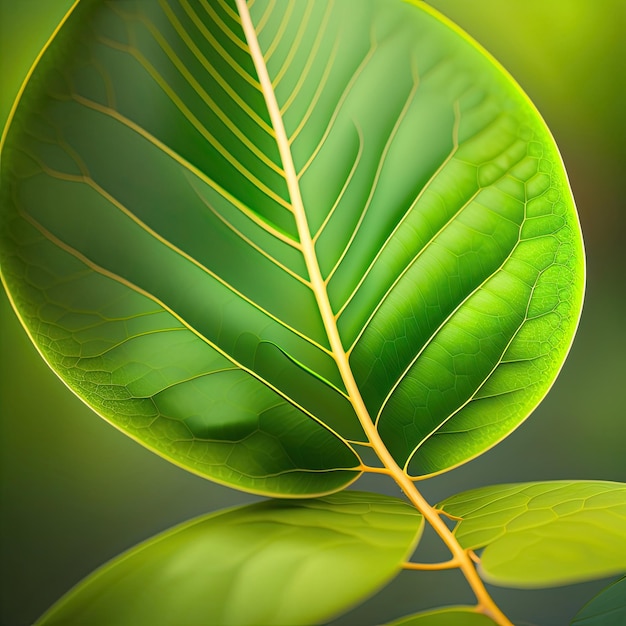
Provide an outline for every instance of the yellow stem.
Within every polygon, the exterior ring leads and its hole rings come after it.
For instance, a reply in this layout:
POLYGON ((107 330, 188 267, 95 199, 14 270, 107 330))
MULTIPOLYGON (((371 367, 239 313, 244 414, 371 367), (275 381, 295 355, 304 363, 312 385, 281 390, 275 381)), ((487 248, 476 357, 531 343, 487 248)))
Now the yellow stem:
POLYGON ((412 570, 426 571, 443 570, 449 569, 458 568, 459 566, 457 559, 451 559, 445 562, 435 563, 423 563, 407 562, 403 564, 403 569, 412 570))
POLYGON ((488 593, 476 570, 473 562, 467 551, 461 547, 456 538, 434 508, 429 505, 422 495, 417 489, 414 484, 392 459, 393 464, 397 467, 397 472, 392 471, 392 476, 402 489, 408 498, 434 529, 453 555, 452 561, 456 562, 467 580, 478 601, 477 611, 482 612, 501 626, 513 626, 509 619, 504 615, 488 593))
POLYGON ((324 280, 321 273, 300 190, 298 179, 280 109, 255 31, 246 0, 236 0, 243 28, 269 113, 282 163, 294 218, 297 226, 302 252, 309 275, 311 286, 315 296, 334 357, 351 403, 372 447, 389 474, 403 490, 409 500, 431 525, 447 546, 467 579, 478 601, 477 611, 489 616, 500 626, 513 626, 496 605, 486 590, 467 552, 463 549, 434 508, 430 506, 408 476, 398 465, 382 440, 365 405, 352 372, 346 352, 342 343, 324 280))

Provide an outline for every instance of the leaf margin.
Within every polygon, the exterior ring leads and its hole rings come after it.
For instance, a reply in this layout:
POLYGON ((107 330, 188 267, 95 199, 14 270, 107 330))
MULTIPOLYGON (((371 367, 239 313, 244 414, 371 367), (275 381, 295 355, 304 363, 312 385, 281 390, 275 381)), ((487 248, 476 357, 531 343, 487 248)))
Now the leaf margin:
MULTIPOLYGON (((108 561, 89 574, 69 590, 36 621, 34 626, 44 626, 60 624, 84 623, 85 615, 80 609, 80 603, 84 602, 83 595, 86 594, 87 602, 94 592, 93 585, 97 593, 106 593, 112 589, 114 594, 121 586, 124 599, 124 585, 130 578, 130 585, 137 584, 124 568, 133 565, 133 559, 156 552, 170 541, 178 538, 187 531, 193 531, 203 524, 209 524, 208 532, 212 531, 214 525, 222 524, 223 528, 235 533, 242 528, 245 536, 246 523, 276 523, 281 516, 285 517, 284 525, 291 530, 295 528, 297 533, 302 534, 302 542, 312 557, 319 557, 320 548, 315 541, 313 546, 309 546, 305 536, 309 530, 320 531, 326 534, 335 534, 340 553, 347 546, 353 548, 361 542, 360 533, 367 536, 358 548, 364 559, 370 558, 373 544, 369 540, 375 540, 377 533, 384 531, 385 541, 381 541, 375 550, 377 559, 384 558, 387 562, 385 573, 381 576, 376 568, 360 567, 358 571, 366 570, 370 580, 367 589, 356 598, 353 589, 351 594, 345 592, 343 586, 334 584, 332 590, 336 589, 348 597, 330 608, 326 607, 325 612, 319 613, 320 597, 311 598, 318 612, 313 618, 302 614, 298 615, 300 607, 296 609, 296 617, 292 613, 288 619, 284 616, 267 622, 268 626, 275 625, 311 625, 343 613, 368 598, 402 571, 402 563, 412 552, 421 539, 424 527, 424 517, 404 501, 395 497, 374 493, 346 490, 317 499, 308 498, 297 501, 280 498, 231 507, 200 516, 176 525, 141 542, 108 561), (380 520, 382 515, 387 521, 400 520, 398 516, 407 517, 401 523, 406 540, 411 536, 401 555, 398 540, 391 544, 395 554, 393 567, 388 567, 391 560, 387 558, 391 548, 388 539, 389 531, 380 520), (336 524, 323 524, 307 522, 308 517, 315 521, 318 516, 334 518, 338 515, 344 515, 347 521, 344 528, 337 528, 336 524), (350 531, 355 526, 351 519, 352 515, 363 522, 352 535, 350 531), (289 521, 290 513, 302 521, 301 526, 289 521), (103 578, 108 585, 102 588, 97 587, 103 578), (343 509, 352 507, 356 510, 346 512, 343 509), (265 516, 268 522, 262 522, 265 516), (380 510, 388 507, 388 511, 380 510), (238 516, 244 519, 238 521, 238 516), (373 516, 368 519, 370 512, 373 516), (412 529, 409 534, 409 525, 412 529), (79 603, 78 609, 74 606, 79 603)), ((280 555, 280 541, 274 540, 269 546, 262 534, 258 539, 260 547, 264 551, 277 549, 280 555)), ((282 549, 291 552, 294 548, 293 532, 283 543, 282 549)), ((159 599, 167 598, 167 592, 158 596, 149 596, 143 599, 144 603, 158 603, 159 599)), ((189 626, 205 624, 206 613, 202 613, 201 621, 192 621, 189 626)), ((238 620, 232 621, 227 619, 223 624, 244 626, 244 622, 238 620)), ((224 566, 212 573, 216 580, 223 576, 224 566)), ((332 553, 336 546, 334 542, 326 545, 324 553, 332 553)), ((199 596, 201 602, 205 601, 207 587, 203 585, 199 596)), ((125 621, 129 618, 122 613, 120 623, 125 624, 138 623, 125 621)), ((168 578, 167 560, 163 565, 163 575, 168 578)), ((246 560, 242 563, 236 562, 234 568, 236 573, 240 565, 246 566, 246 560)), ((150 566, 150 574, 157 568, 158 562, 150 566)), ((165 621, 164 624, 178 625, 177 621, 165 621)), ((134 619, 141 616, 131 612, 130 617, 134 619)), ((281 588, 275 596, 279 601, 281 588)), ((167 616, 167 604, 162 608, 167 616)), ((210 623, 222 624, 219 619, 210 623)), ((91 608, 87 605, 87 617, 91 608)), ((172 562, 169 566, 176 567, 176 563, 172 562)), ((182 550, 179 545, 176 551, 182 550)))

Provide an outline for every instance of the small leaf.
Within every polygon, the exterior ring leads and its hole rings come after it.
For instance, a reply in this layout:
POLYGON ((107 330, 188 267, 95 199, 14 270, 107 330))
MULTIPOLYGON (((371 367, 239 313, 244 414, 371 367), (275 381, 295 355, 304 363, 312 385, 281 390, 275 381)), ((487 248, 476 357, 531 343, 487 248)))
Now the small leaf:
POLYGON ((431 610, 402 618, 387 625, 388 626, 493 626, 497 623, 483 613, 477 613, 474 607, 468 606, 460 606, 456 607, 448 607, 441 609, 431 610))
POLYGON ((90 626, 210 626, 288 625, 313 624, 325 620, 368 596, 399 572, 402 563, 413 550, 421 534, 423 519, 412 507, 394 498, 373 494, 346 491, 323 498, 308 500, 272 500, 198 518, 143 543, 96 571, 72 590, 45 614, 37 625, 90 626))
POLYGON ((596 596, 578 612, 570 626, 626 626, 626 576, 614 582, 607 587, 596 596))
POLYGON ((485 581, 498 585, 527 588, 561 585, 618 574, 626 568, 626 484, 598 481, 556 481, 502 485, 481 488, 452 496, 437 506, 446 513, 460 519, 455 531, 456 538, 465 549, 485 548, 481 555, 480 572, 485 581))

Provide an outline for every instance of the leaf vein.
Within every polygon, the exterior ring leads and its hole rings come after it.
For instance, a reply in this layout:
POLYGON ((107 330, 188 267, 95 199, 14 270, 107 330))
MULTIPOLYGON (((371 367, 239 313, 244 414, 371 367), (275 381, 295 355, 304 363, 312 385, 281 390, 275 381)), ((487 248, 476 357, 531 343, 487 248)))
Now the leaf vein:
POLYGON ((293 38, 295 45, 291 45, 281 67, 272 81, 273 90, 277 88, 290 66, 296 55, 298 49, 304 39, 303 35, 308 26, 308 22, 312 12, 314 4, 312 0, 308 0, 306 8, 297 31, 293 38))
MULTIPOLYGON (((326 32, 334 0, 328 0, 323 18, 308 56, 297 82, 288 98, 280 109, 280 113, 284 116, 299 93, 309 74, 315 60, 317 60, 317 56, 323 37, 326 32)), ((330 53, 330 57, 325 70, 333 65, 338 46, 338 41, 336 41, 330 53)))
POLYGON ((359 458, 350 442, 304 407, 252 369, 244 365, 194 327, 165 303, 154 295, 127 279, 99 265, 77 250, 60 239, 36 220, 33 216, 20 210, 20 215, 42 234, 46 239, 84 264, 94 272, 108 278, 149 299, 171 315, 203 342, 230 362, 237 368, 246 373, 272 391, 302 413, 317 423, 340 440, 359 458))
MULTIPOLYGON (((347 98, 354 85, 375 53, 378 44, 373 40, 370 49, 352 75, 345 87, 338 101, 321 138, 309 158, 297 173, 297 178, 300 179, 308 169, 315 159, 326 141, 347 98)), ((290 140, 292 142, 302 129, 305 124, 301 123, 292 136, 290 140)))
POLYGON ((394 140, 409 110, 419 86, 419 79, 414 67, 414 79, 413 84, 386 142, 380 157, 375 175, 370 188, 369 194, 363 209, 347 243, 335 264, 325 279, 326 284, 328 284, 343 261, 357 236, 368 212, 377 189, 385 162, 394 140))
POLYGON ((235 207, 251 221, 277 239, 293 248, 300 249, 299 243, 291 237, 274 227, 233 196, 200 170, 175 151, 145 129, 115 110, 88 99, 78 94, 73 94, 73 98, 79 103, 91 109, 108 116, 117 121, 136 133, 177 162, 192 174, 215 191, 230 204, 235 207))
POLYGON ((245 178, 258 187, 260 191, 288 211, 292 213, 292 208, 288 202, 264 183, 234 157, 208 130, 157 71, 148 60, 137 48, 120 44, 111 40, 101 39, 103 43, 133 56, 153 79, 171 101, 180 111, 187 120, 206 141, 232 166, 245 178))
MULTIPOLYGON (((455 102, 455 120, 452 133, 452 149, 419 192, 402 217, 391 232, 372 261, 364 272, 362 277, 337 314, 337 319, 341 316, 369 275, 383 253, 398 231, 409 217, 419 202, 437 178, 454 157, 459 146, 458 137, 458 127, 460 118, 459 105, 455 102)), ((349 355, 358 342, 376 313, 393 289, 415 261, 420 257, 424 249, 422 249, 391 285, 367 320, 348 351, 349 355)), ((424 247, 428 246, 433 239, 439 235, 447 225, 459 215, 459 211, 428 241, 424 247)), ((464 204, 460 210, 464 209, 468 205, 464 204)))
MULTIPOLYGON (((150 22, 145 22, 146 27, 160 47, 181 75, 207 106, 236 138, 243 145, 257 158, 265 165, 282 176, 282 169, 250 140, 208 93, 191 73, 159 30, 150 22)), ((202 65, 206 68, 203 62, 204 57, 197 56, 199 52, 186 33, 176 28, 173 20, 178 20, 165 0, 160 0, 161 6, 183 42, 202 65)), ((218 73, 212 73, 213 77, 218 73)), ((260 118, 256 117, 255 121, 260 118)))
MULTIPOLYGON (((207 72, 220 86, 240 108, 270 136, 274 136, 273 128, 264 121, 242 98, 215 68, 197 46, 190 37, 186 43, 192 52, 207 72)), ((192 20, 203 37, 207 39, 212 36, 200 19, 190 6, 186 0, 180 0, 184 9, 192 20)), ((181 37, 186 32, 177 16, 172 12, 168 16, 173 26, 181 37)), ((259 87, 255 84, 255 88, 258 92, 259 87)))

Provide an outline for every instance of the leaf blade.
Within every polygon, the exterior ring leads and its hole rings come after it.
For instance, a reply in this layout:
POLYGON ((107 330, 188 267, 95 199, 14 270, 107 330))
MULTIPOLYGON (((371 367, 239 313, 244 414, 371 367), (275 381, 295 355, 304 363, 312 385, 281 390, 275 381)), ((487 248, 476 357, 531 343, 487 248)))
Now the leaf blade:
POLYGON ((492 584, 525 588, 560 585, 607 576, 623 571, 626 564, 626 484, 601 481, 555 481, 539 483, 524 483, 481 488, 453 496, 436 506, 445 513, 459 519, 454 535, 465 549, 484 549, 479 568, 482 577, 492 584))
POLYGON ((70 624, 129 624, 149 623, 164 626, 184 623, 190 626, 203 624, 228 625, 259 623, 277 625, 319 623, 367 596, 400 571, 402 562, 418 542, 423 524, 421 516, 400 500, 375 494, 344 492, 316 500, 263 502, 198 518, 147 541, 109 563, 82 582, 41 618, 37 625, 70 624))
POLYGON ((571 624, 573 626, 616 626, 626 623, 626 578, 622 578, 612 583, 597 595, 578 612, 571 624))
POLYGON ((465 626, 491 626, 496 623, 489 617, 481 613, 476 612, 475 607, 466 606, 468 607, 458 606, 431 610, 405 617, 390 623, 386 626, 456 626, 461 623, 465 626))
POLYGON ((46 52, 26 89, 3 148, 2 272, 23 322, 52 367, 97 412, 168 459, 214 479, 262 494, 319 494, 352 482, 363 468, 354 444, 378 441, 409 476, 427 476, 455 467, 495 444, 520 423, 545 394, 566 355, 580 312, 583 272, 582 245, 569 188, 551 136, 524 95, 491 59, 423 5, 381 0, 301 3, 284 12, 263 0, 253 3, 244 33, 245 3, 191 4, 186 0, 134 1, 123 6, 94 0, 79 6, 46 52), (201 351, 208 362, 225 360, 258 382, 244 385, 248 400, 217 406, 212 386, 201 380, 216 371, 199 365, 201 351), (137 320, 163 318, 162 331, 181 326, 196 336, 198 346, 170 342, 174 369, 145 350, 154 328, 137 320), (287 435, 262 416, 284 405, 287 435), (184 388, 185 413, 174 407, 171 388, 184 388), (110 320, 107 306, 125 300, 110 320), (143 368, 142 383, 131 377, 143 368))

